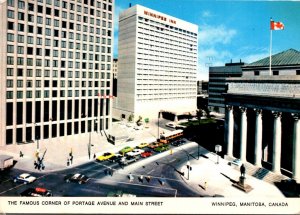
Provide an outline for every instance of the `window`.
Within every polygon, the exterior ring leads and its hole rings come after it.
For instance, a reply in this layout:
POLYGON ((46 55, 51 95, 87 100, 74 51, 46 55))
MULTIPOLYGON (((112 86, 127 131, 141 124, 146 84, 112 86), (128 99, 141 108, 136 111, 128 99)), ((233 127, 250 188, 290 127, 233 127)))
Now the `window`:
POLYGON ((17 98, 23 98, 23 91, 17 91, 17 98))
POLYGON ((34 33, 34 27, 30 25, 28 25, 28 33, 34 33))
POLYGON ((11 68, 7 68, 7 76, 13 76, 13 69, 11 68))
POLYGON ((8 10, 7 13, 7 17, 10 18, 14 18, 14 11, 12 10, 8 10))
POLYGON ((8 22, 7 26, 8 30, 14 30, 14 23, 12 22, 8 22))
POLYGON ((18 12, 18 20, 24 20, 24 13, 20 12, 18 12))
POLYGON ((33 22, 34 20, 34 16, 32 14, 28 14, 28 22, 33 22))
POLYGON ((28 36, 27 39, 27 43, 29 44, 33 44, 33 37, 32 36, 28 36))
POLYGON ((14 34, 8 33, 7 35, 7 39, 8 41, 12 41, 13 43, 14 39, 14 34))
POLYGON ((257 76, 261 75, 260 74, 260 72, 258 71, 254 71, 254 75, 257 76))
POLYGON ((30 3, 28 3, 28 10, 30 11, 34 11, 34 4, 30 3))
POLYGON ((273 75, 279 75, 279 71, 278 70, 274 70, 273 73, 273 75))
POLYGON ((18 46, 17 50, 18 54, 24 54, 24 47, 22 46, 18 46))
POLYGON ((17 65, 23 65, 24 64, 24 60, 23 57, 18 57, 17 60, 17 65))
POLYGON ((23 87, 23 81, 21 80, 17 80, 17 87, 23 87))
POLYGON ((25 4, 24 1, 19 0, 18 3, 18 8, 20 9, 24 9, 25 8, 25 4))
POLYGON ((13 87, 13 80, 7 80, 7 87, 9 88, 13 87))
POLYGON ((296 70, 296 75, 300 75, 300 70, 296 70))
POLYGON ((9 53, 13 53, 14 51, 14 46, 12 45, 7 45, 7 52, 9 53))
POLYGON ((18 31, 24 32, 24 24, 18 24, 18 31))
POLYGON ((7 91, 7 95, 6 98, 9 99, 13 99, 13 92, 11 91, 7 91))
POLYGON ((24 36, 22 35, 18 35, 18 42, 20 43, 24 43, 24 36))

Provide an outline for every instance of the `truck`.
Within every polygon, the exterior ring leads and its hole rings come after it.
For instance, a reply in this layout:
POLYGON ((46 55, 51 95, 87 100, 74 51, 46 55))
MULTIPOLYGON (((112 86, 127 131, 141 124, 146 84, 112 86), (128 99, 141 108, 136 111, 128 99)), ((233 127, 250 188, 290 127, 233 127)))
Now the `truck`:
POLYGON ((2 171, 9 168, 13 166, 14 163, 13 156, 5 155, 1 155, 0 153, 0 170, 2 171))

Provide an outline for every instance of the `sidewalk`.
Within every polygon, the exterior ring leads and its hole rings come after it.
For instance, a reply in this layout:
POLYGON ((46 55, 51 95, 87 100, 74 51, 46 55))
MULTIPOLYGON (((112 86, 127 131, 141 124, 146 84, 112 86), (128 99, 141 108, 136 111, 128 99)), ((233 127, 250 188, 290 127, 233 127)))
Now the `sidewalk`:
MULTIPOLYGON (((115 145, 108 142, 104 134, 94 132, 90 134, 82 134, 74 136, 66 136, 66 137, 50 139, 39 141, 39 154, 41 158, 45 151, 44 163, 45 169, 41 172, 48 172, 62 170, 69 167, 67 165, 67 160, 69 157, 69 153, 72 152, 73 158, 73 162, 72 167, 88 162, 94 159, 94 154, 99 155, 105 152, 117 152, 121 149, 126 146, 134 147, 138 145, 142 142, 151 142, 156 140, 156 133, 155 129, 134 130, 131 128, 127 128, 135 137, 133 141, 120 143, 115 145), (89 142, 89 138, 91 141, 91 147, 90 159, 88 154, 89 142)), ((21 169, 25 171, 39 172, 41 171, 34 168, 34 161, 36 160, 37 142, 33 143, 16 145, 8 145, 0 148, 0 153, 3 154, 12 155, 17 162, 13 168, 21 169), (20 150, 25 155, 20 158, 20 150)))
POLYGON ((251 197, 274 198, 286 198, 281 191, 274 185, 264 181, 256 178, 246 173, 246 177, 245 184, 249 185, 254 189, 247 193, 231 185, 239 181, 240 171, 231 166, 228 165, 228 160, 219 158, 219 162, 217 165, 217 156, 213 153, 209 152, 204 155, 209 158, 200 157, 200 160, 190 160, 190 164, 192 168, 189 173, 186 164, 178 168, 185 173, 182 177, 191 189, 200 193, 206 193, 202 196, 213 197, 223 196, 226 197, 251 197))

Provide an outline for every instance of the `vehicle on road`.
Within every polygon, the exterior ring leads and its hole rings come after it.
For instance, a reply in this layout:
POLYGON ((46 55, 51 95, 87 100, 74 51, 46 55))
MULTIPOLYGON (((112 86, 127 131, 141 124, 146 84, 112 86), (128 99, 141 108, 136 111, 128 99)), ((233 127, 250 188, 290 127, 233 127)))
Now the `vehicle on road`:
POLYGON ((175 130, 173 131, 161 134, 160 136, 160 140, 159 141, 165 144, 167 144, 174 141, 179 139, 183 137, 183 130, 175 130))
POLYGON ((146 151, 142 153, 141 152, 141 157, 145 158, 150 156, 154 154, 150 151, 146 151))
POLYGON ((153 142, 152 144, 151 142, 148 146, 148 148, 152 149, 156 149, 155 148, 163 145, 163 143, 159 142, 153 142))
POLYGON ((121 159, 119 163, 121 164, 119 165, 127 165, 137 161, 139 158, 139 156, 128 156, 124 157, 121 159))
POLYGON ((129 146, 127 146, 125 147, 118 152, 122 155, 123 155, 131 151, 133 151, 133 148, 129 146))
POLYGON ((142 143, 138 145, 137 148, 141 149, 146 147, 150 144, 148 143, 142 143))
POLYGON ((13 166, 13 156, 5 155, 0 155, 0 169, 1 171, 9 168, 13 166))
POLYGON ((136 197, 136 195, 127 193, 122 192, 124 191, 119 190, 117 191, 112 191, 107 194, 107 197, 136 197))
POLYGON ((78 173, 75 174, 68 174, 68 175, 64 177, 64 179, 67 183, 72 182, 74 182, 80 184, 86 183, 89 179, 90 178, 85 175, 78 173))
POLYGON ((166 144, 164 145, 163 145, 154 149, 154 151, 158 152, 162 152, 167 150, 171 147, 170 146, 166 144))
POLYGON ((116 154, 109 152, 107 152, 102 155, 97 157, 96 160, 100 161, 104 161, 109 159, 115 155, 116 154))
POLYGON ((176 125, 175 129, 184 129, 188 126, 181 125, 176 125))
POLYGON ((168 122, 170 123, 166 123, 165 126, 168 127, 172 128, 176 128, 176 124, 174 123, 168 122))
POLYGON ((118 154, 116 154, 107 160, 109 160, 109 161, 114 163, 115 162, 121 161, 120 160, 123 156, 122 155, 117 153, 118 154))
POLYGON ((29 188, 20 193, 20 196, 38 197, 48 197, 52 196, 52 192, 51 191, 44 188, 38 187, 34 188, 29 188))
POLYGON ((187 141, 183 140, 177 140, 173 142, 170 144, 174 146, 179 146, 185 143, 187 141))
POLYGON ((12 180, 16 183, 22 183, 26 184, 34 182, 36 179, 37 178, 33 176, 28 173, 24 173, 20 174, 19 176, 17 176, 12 180))
POLYGON ((145 151, 141 149, 135 149, 132 151, 127 153, 127 156, 135 156, 139 155, 145 151))

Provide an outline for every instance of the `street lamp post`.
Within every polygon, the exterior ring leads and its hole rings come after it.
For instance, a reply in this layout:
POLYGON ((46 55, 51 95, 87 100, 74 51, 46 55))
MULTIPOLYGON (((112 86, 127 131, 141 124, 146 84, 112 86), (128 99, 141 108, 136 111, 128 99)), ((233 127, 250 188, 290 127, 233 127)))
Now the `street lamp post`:
POLYGON ((188 177, 187 180, 189 180, 190 168, 190 161, 188 161, 187 164, 188 173, 188 177))
POLYGON ((159 124, 160 114, 160 110, 158 113, 158 135, 157 139, 159 139, 160 138, 159 133, 159 124))
POLYGON ((216 144, 215 149, 217 156, 217 164, 219 164, 219 157, 218 152, 221 152, 222 150, 222 146, 221 145, 217 145, 216 144))

